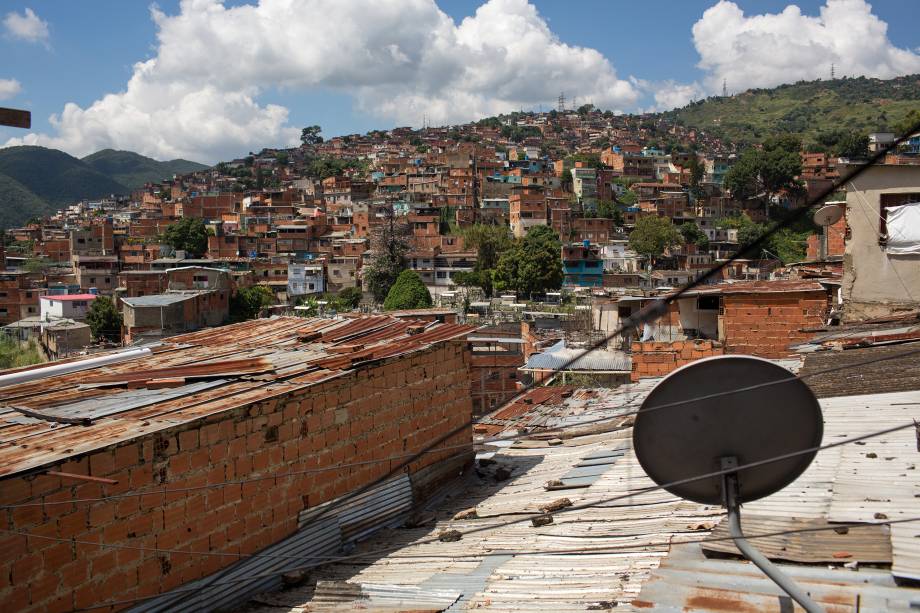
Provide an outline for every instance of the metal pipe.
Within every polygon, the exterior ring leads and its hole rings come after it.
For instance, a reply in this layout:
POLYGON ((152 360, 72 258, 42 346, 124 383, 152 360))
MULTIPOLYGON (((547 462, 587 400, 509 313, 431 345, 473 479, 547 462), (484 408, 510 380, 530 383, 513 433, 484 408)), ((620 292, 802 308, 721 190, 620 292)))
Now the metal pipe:
POLYGON ((152 353, 149 348, 143 347, 92 358, 10 373, 11 374, 0 375, 0 387, 3 387, 74 372, 148 356, 152 353))
POLYGON ((784 591, 808 613, 823 613, 823 609, 809 597, 807 593, 746 540, 741 527, 739 506, 737 502, 737 473, 724 474, 723 485, 728 518, 729 532, 740 552, 784 591))

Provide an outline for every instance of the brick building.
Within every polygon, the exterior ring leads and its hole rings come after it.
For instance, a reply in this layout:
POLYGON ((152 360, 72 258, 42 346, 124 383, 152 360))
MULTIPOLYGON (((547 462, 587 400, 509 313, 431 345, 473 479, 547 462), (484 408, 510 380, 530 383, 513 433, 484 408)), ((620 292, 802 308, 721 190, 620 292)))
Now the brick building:
POLYGON ((471 393, 474 416, 480 416, 506 403, 518 393, 519 368, 524 365, 526 358, 526 342, 522 337, 521 324, 516 322, 498 325, 480 329, 467 338, 471 353, 471 393))
POLYGON ((680 325, 686 335, 721 341, 727 354, 746 354, 769 358, 780 358, 792 353, 790 347, 809 340, 813 334, 812 330, 825 324, 828 311, 828 290, 817 281, 793 280, 789 281, 762 281, 727 283, 687 292, 678 301, 680 325))
MULTIPOLYGON (((437 448, 471 441, 469 352, 461 338, 471 329, 465 326, 405 321, 379 316, 347 320, 288 318, 258 320, 170 339, 155 353, 113 365, 7 386, 3 392, 17 396, 19 411, 0 416, 4 429, 12 426, 20 433, 0 449, 0 505, 25 505, 4 510, 4 527, 12 531, 0 535, 0 600, 9 611, 40 611, 95 607, 107 602, 163 595, 153 605, 176 610, 186 595, 168 592, 189 582, 258 561, 238 557, 260 552, 281 541, 302 545, 301 555, 333 555, 361 533, 332 507, 322 520, 309 518, 317 508, 395 471, 392 487, 402 487, 406 513, 471 459, 471 452, 437 448), (434 450, 404 467, 391 458, 429 447, 434 450), (199 555, 168 553, 163 549, 203 552, 199 555), (374 462, 342 469, 340 463, 374 462), (96 385, 77 389, 77 382, 96 385)), ((257 581, 221 591, 267 589, 257 581)), ((364 529, 395 518, 377 516, 364 529)))

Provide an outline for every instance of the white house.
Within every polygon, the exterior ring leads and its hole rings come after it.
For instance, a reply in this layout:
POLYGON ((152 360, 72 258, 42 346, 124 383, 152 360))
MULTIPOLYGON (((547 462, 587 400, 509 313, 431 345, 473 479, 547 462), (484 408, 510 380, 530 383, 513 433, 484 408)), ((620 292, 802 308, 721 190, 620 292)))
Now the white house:
POLYGON ((56 318, 67 318, 80 321, 84 320, 93 301, 97 298, 97 294, 72 294, 70 295, 48 295, 40 297, 40 314, 42 319, 47 321, 56 318))
POLYGON ((323 269, 322 265, 311 265, 302 263, 292 262, 288 264, 288 290, 287 292, 289 297, 313 294, 319 294, 325 292, 325 287, 323 269))

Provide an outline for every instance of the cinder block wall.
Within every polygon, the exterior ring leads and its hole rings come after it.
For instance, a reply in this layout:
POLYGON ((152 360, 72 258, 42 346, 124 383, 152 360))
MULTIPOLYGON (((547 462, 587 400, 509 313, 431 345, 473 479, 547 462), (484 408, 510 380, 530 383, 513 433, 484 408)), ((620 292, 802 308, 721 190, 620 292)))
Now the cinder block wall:
POLYGON ((631 344, 632 356, 632 362, 631 381, 635 382, 642 378, 663 376, 689 363, 702 358, 723 355, 724 349, 720 343, 709 340, 689 340, 670 342, 635 342, 631 344))
MULTIPOLYGON (((299 511, 339 497, 384 475, 398 460, 383 461, 362 467, 221 486, 229 481, 377 459, 417 451, 471 420, 469 353, 464 341, 449 341, 413 355, 394 357, 341 378, 257 402, 48 467, 53 470, 116 479, 117 485, 80 482, 42 474, 0 480, 0 504, 64 501, 167 488, 219 486, 182 493, 152 494, 98 502, 0 509, 0 527, 39 535, 31 538, 0 532, 0 601, 5 611, 67 611, 104 602, 159 594, 236 562, 238 558, 102 548, 89 542, 202 552, 254 553, 295 532, 299 511), (37 538, 41 536, 73 540, 66 542, 37 538)), ((422 456, 408 468, 413 473, 459 452, 446 450, 422 456)), ((473 429, 465 428, 441 446, 470 442, 473 429)))
POLYGON ((803 331, 823 326, 827 311, 827 294, 822 291, 795 292, 759 294, 729 294, 724 296, 723 332, 726 354, 746 354, 769 358, 779 358, 790 355, 789 347, 809 340, 815 333, 803 331))

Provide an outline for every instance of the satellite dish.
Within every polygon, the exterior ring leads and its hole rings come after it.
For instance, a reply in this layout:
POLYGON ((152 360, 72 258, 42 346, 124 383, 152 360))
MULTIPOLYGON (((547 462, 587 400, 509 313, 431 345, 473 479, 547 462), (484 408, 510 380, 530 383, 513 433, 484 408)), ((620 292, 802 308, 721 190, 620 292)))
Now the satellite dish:
MULTIPOLYGON (((767 360, 748 356, 721 356, 696 361, 673 372, 662 380, 646 398, 636 418, 633 433, 635 451, 644 470, 657 484, 661 485, 720 470, 722 458, 735 457, 739 466, 819 446, 822 440, 823 422, 820 407, 811 389, 787 370, 767 360), (723 395, 658 410, 650 410, 659 405, 733 391, 738 389, 787 379, 767 387, 723 395)), ((739 471, 739 502, 749 502, 774 493, 792 482, 809 466, 817 452, 810 453, 739 471)), ((723 504, 722 476, 715 477, 665 488, 676 496, 704 504, 723 504)))
POLYGON ((721 356, 696 361, 675 371, 663 379, 647 397, 637 415, 633 432, 634 449, 642 467, 657 484, 677 496, 700 503, 726 506, 729 532, 738 550, 809 613, 823 611, 810 596, 746 540, 741 525, 740 504, 767 496, 787 486, 806 470, 814 458, 823 436, 823 422, 820 407, 811 389, 787 370, 767 360, 749 356, 721 356), (804 451, 792 457, 747 468, 743 466, 804 451), (711 477, 680 483, 709 473, 722 473, 711 477))
POLYGON ((843 210, 841 207, 832 204, 821 207, 813 216, 813 220, 816 225, 824 227, 830 226, 839 221, 843 214, 843 210))

